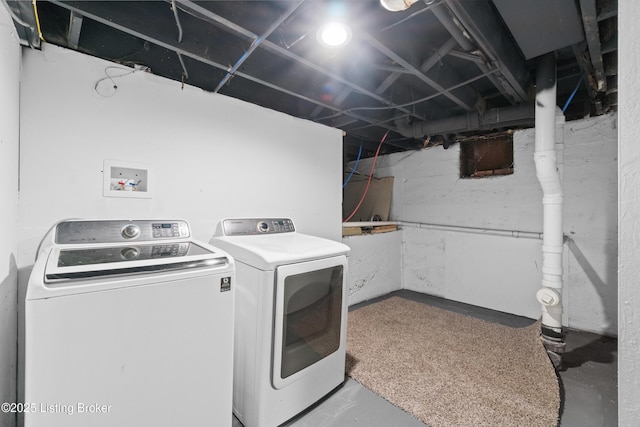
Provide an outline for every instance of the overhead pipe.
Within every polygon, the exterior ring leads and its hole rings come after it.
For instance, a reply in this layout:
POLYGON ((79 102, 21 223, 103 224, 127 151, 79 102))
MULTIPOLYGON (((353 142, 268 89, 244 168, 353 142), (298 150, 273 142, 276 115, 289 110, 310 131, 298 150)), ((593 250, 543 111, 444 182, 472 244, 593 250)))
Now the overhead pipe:
POLYGON ((431 121, 420 122, 411 124, 401 118, 395 119, 396 131, 405 137, 417 139, 427 136, 461 132, 466 132, 480 130, 489 130, 499 127, 526 126, 534 124, 535 110, 533 104, 522 104, 515 106, 505 107, 490 109, 483 112, 472 111, 462 115, 431 121))
POLYGON ((535 123, 535 146, 534 159, 536 167, 536 174, 543 191, 543 231, 542 254, 542 288, 535 294, 542 308, 542 339, 552 362, 557 368, 561 365, 565 344, 562 323, 563 308, 562 303, 563 271, 562 263, 564 244, 562 220, 563 210, 563 191, 556 153, 556 97, 557 91, 555 54, 548 54, 541 59, 538 65, 536 82, 535 123))

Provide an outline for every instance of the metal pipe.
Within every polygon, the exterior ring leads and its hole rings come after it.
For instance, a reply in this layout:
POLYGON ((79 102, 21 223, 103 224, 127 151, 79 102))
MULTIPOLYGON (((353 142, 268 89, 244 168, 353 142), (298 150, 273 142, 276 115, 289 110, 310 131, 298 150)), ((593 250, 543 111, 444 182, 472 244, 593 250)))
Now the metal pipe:
POLYGON ((429 122, 421 122, 410 125, 401 119, 397 119, 395 123, 399 133, 406 137, 418 139, 425 136, 480 130, 488 130, 498 127, 504 127, 520 125, 533 125, 535 113, 533 104, 522 104, 516 106, 491 109, 481 113, 473 111, 459 116, 451 117, 429 122))
POLYGON ((542 239, 542 233, 516 230, 507 230, 471 227, 463 226, 456 226, 441 224, 433 224, 410 221, 400 221, 398 223, 404 226, 426 229, 453 232, 457 232, 477 234, 497 236, 517 238, 523 238, 539 240, 542 239))
POLYGON ((534 156, 537 177, 543 192, 542 288, 535 295, 542 308, 542 338, 551 359, 557 368, 561 363, 561 354, 564 350, 562 319, 563 310, 562 303, 563 270, 562 261, 564 248, 562 219, 563 209, 563 190, 557 163, 556 146, 556 98, 557 92, 555 54, 548 54, 540 60, 538 65, 536 85, 535 122, 535 149, 534 156))

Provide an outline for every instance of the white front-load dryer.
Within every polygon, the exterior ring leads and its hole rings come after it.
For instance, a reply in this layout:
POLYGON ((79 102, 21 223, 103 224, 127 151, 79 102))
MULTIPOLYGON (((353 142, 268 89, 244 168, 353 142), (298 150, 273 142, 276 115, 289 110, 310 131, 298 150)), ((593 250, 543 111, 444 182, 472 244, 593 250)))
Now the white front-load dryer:
POLYGON ((234 261, 228 254, 209 245, 192 240, 188 222, 177 220, 80 220, 59 222, 44 239, 28 284, 25 305, 25 396, 24 419, 26 427, 53 427, 230 426, 232 422, 232 367, 234 287, 234 261))
POLYGON ((215 235, 210 242, 233 256, 236 262, 236 292, 233 407, 235 414, 245 427, 275 427, 297 415, 342 384, 345 378, 347 299, 347 255, 350 249, 342 243, 296 232, 293 220, 286 218, 263 219, 225 219, 218 225, 215 235))

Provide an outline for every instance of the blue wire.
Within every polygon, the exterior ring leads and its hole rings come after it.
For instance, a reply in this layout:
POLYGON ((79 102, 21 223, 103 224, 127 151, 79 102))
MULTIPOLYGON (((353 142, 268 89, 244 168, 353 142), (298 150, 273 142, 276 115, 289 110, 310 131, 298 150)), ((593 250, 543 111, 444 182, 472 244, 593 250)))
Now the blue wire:
POLYGON ((359 150, 356 161, 352 170, 350 174, 341 187, 344 188, 351 178, 355 171, 359 162, 362 151, 362 141, 360 144, 359 150))
POLYGON ((563 114, 567 108, 574 97, 582 82, 584 77, 584 74, 582 74, 575 88, 566 102, 562 109, 563 114))

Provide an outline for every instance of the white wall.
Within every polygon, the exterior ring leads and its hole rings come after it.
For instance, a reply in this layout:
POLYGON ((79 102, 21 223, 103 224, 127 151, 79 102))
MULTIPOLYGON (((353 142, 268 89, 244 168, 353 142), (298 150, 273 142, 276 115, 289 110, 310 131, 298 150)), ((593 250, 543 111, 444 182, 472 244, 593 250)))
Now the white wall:
POLYGON ((388 293, 402 288, 401 283, 401 241, 402 233, 398 231, 384 233, 363 235, 345 236, 342 242, 351 248, 349 259, 349 305, 353 305, 388 293))
POLYGON ((283 216, 292 217, 300 231, 336 240, 341 240, 342 135, 339 130, 309 122, 220 95, 215 95, 187 86, 140 71, 115 79, 116 92, 108 79, 95 84, 105 77, 105 70, 114 77, 129 70, 101 60, 46 44, 43 51, 24 50, 21 119, 21 190, 19 266, 32 264, 39 241, 53 222, 70 217, 150 217, 183 218, 190 221, 196 239, 208 241, 222 217, 283 216), (125 199, 102 197, 104 159, 149 164, 153 175, 149 181, 153 199, 125 199))
MULTIPOLYGON (((18 198, 19 98, 20 47, 13 24, 6 9, 0 4, 0 69, 0 223, 2 227, 0 234, 0 403, 16 401, 16 382, 17 316, 17 252, 18 198)), ((15 414, 0 412, 0 426, 7 427, 15 425, 15 414)))
MULTIPOLYGON (((565 263, 565 324, 573 328, 615 335, 617 331, 616 310, 616 181, 616 115, 610 115, 565 123, 564 140, 565 145, 564 166, 565 198, 564 232, 573 240, 566 246, 565 263)), ((459 144, 445 150, 441 147, 382 156, 378 161, 375 176, 395 176, 390 220, 465 227, 533 232, 542 232, 542 193, 535 174, 533 128, 514 134, 514 175, 480 179, 459 179, 459 144)), ((540 240, 417 228, 405 225, 402 246, 402 284, 403 288, 532 318, 540 317, 540 307, 534 297, 541 284, 541 244, 540 240)), ((371 159, 360 162, 359 169, 369 170, 371 159)))
POLYGON ((637 425, 640 418, 640 339, 640 288, 639 283, 640 267, 640 146, 637 141, 640 130, 640 106, 637 101, 640 94, 640 25, 640 6, 639 2, 621 1, 619 5, 619 71, 619 109, 620 113, 618 170, 619 174, 619 209, 618 213, 619 235, 618 249, 619 253, 618 266, 619 293, 618 390, 619 426, 637 425))
POLYGON ((569 236, 568 249, 568 264, 564 276, 564 300, 563 307, 569 319, 569 327, 617 336, 617 293, 618 289, 617 270, 617 210, 618 206, 617 185, 617 124, 618 116, 614 114, 565 123, 564 186, 564 234, 569 236))

